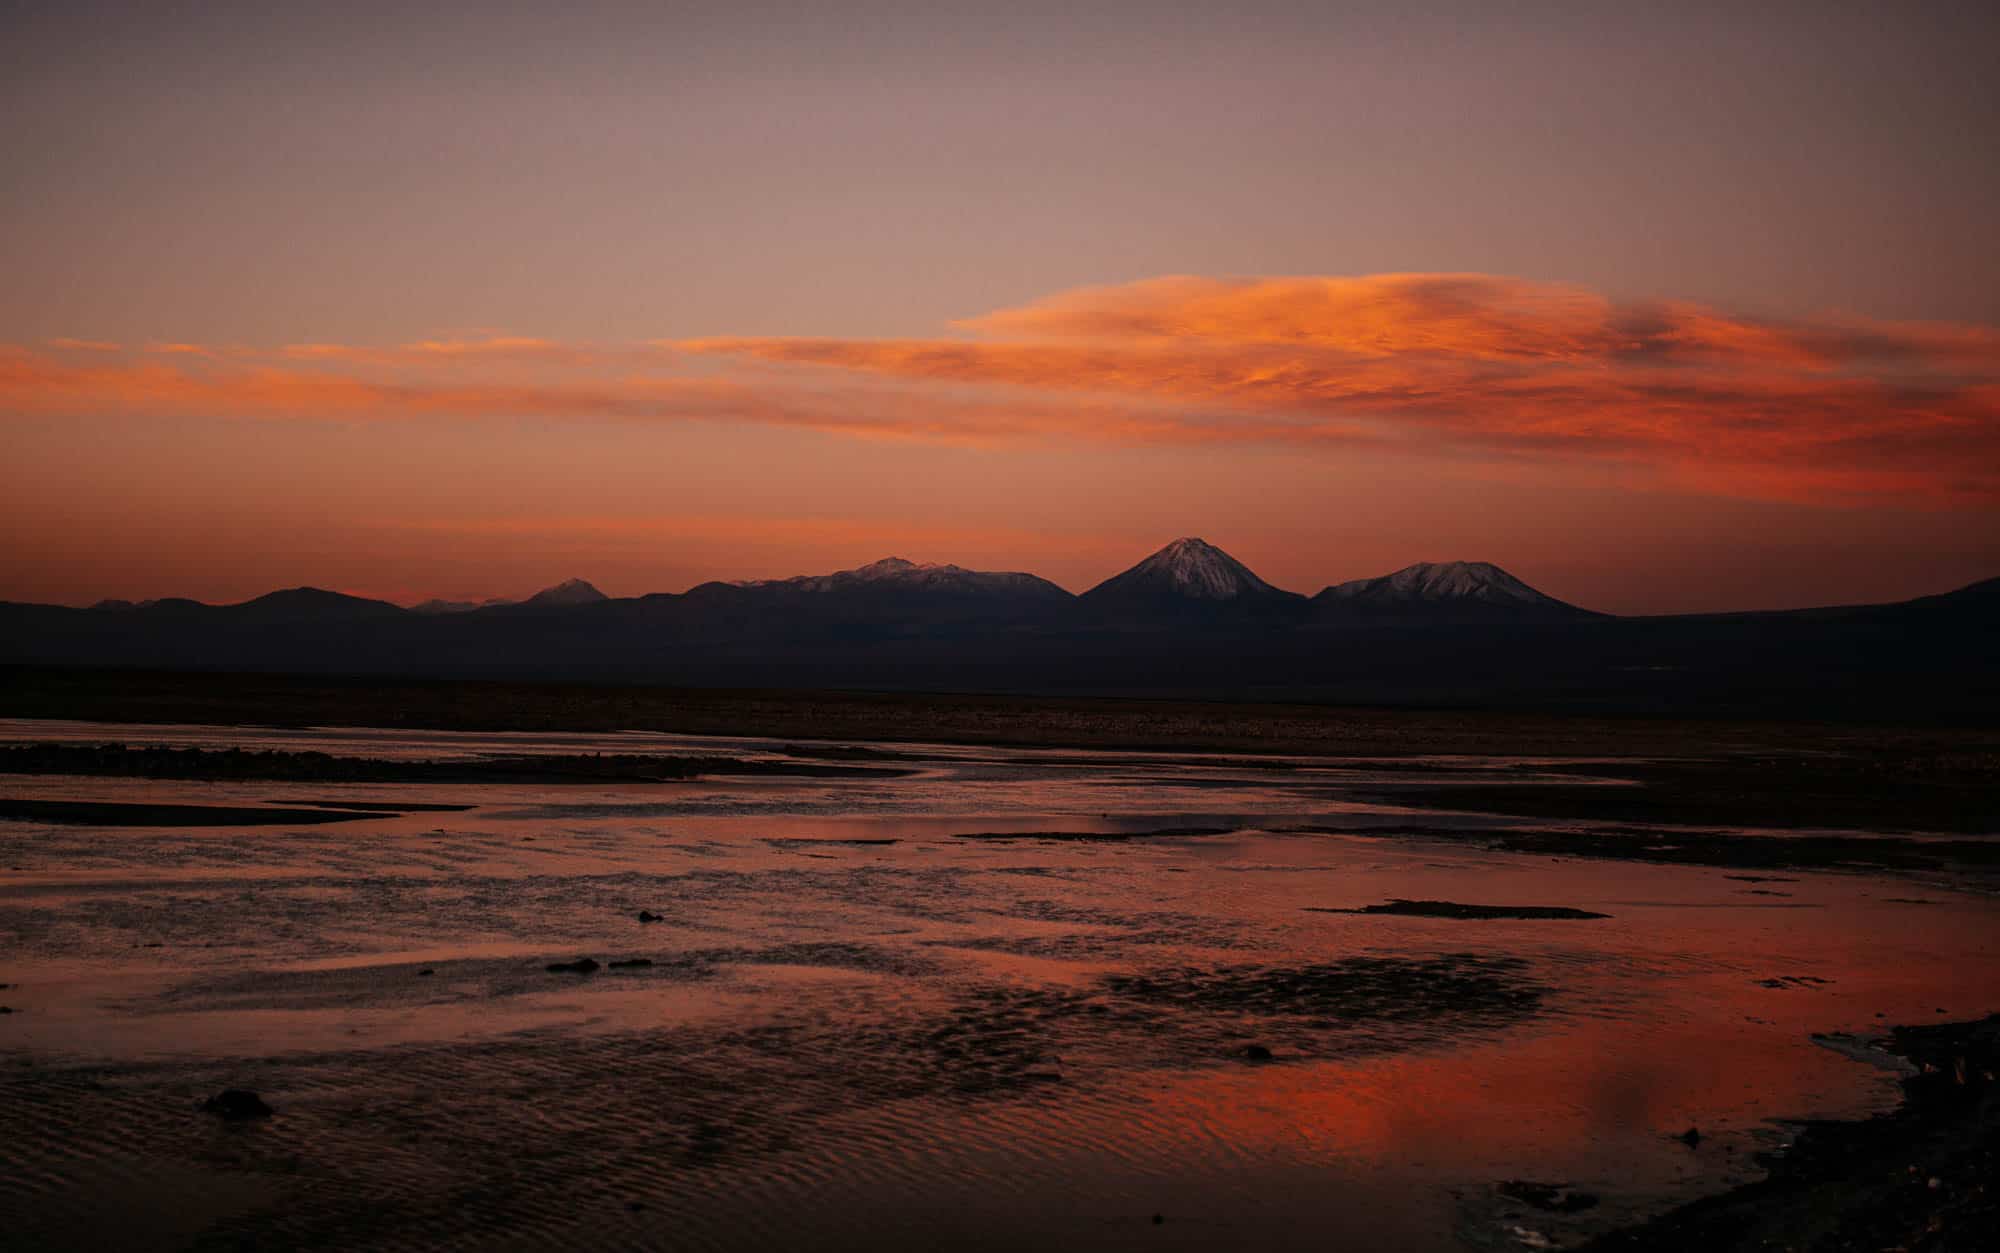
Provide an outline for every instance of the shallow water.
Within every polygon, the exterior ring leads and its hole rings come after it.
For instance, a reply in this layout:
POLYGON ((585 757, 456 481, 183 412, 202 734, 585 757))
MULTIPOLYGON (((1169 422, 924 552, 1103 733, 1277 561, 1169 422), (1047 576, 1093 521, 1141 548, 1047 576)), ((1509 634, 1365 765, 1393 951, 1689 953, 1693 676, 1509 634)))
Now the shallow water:
MULTIPOLYGON (((329 825, 146 829, 0 822, 0 1021, 0 1199, 9 1247, 264 1247, 1003 1248, 1460 1248, 1562 1243, 1755 1174, 1748 1155, 1784 1141, 1783 1118, 1855 1116, 1894 1104, 1894 1074, 1810 1037, 2000 1009, 2000 902, 1953 882, 1789 871, 1782 875, 1489 852, 1461 842, 1366 834, 1373 827, 1569 826, 1360 803, 1354 789, 1414 770, 1481 783, 1562 779, 1561 760, 1444 757, 1382 761, 872 745, 858 747, 911 774, 876 779, 718 778, 658 785, 457 786, 0 777, 5 796, 229 805, 460 804, 465 811, 369 815, 329 825), (1581 907, 1603 920, 1472 921, 1328 912, 1400 898, 1581 907), (1504 1179, 1564 1182, 1603 1198, 1576 1215, 1545 1215, 1496 1194, 1504 1179), (265 1123, 224 1126, 196 1107, 230 1086, 256 1088, 279 1112, 265 1123), (653 963, 575 976, 544 967, 584 955, 653 963)), ((413 760, 547 753, 695 753, 781 760, 827 747, 645 734, 544 736, 0 723, 0 739, 246 746, 413 760)))

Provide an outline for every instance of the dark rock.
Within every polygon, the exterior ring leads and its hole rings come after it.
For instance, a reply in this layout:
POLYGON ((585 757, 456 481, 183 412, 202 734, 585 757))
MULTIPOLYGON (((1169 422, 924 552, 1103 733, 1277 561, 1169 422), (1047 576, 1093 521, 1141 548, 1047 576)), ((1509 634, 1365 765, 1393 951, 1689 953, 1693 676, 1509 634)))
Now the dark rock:
POLYGON ((1698 1128, 1691 1127, 1684 1132, 1674 1138, 1680 1141, 1692 1149, 1698 1148, 1703 1138, 1698 1128))
POLYGON ((1253 1061, 1273 1061, 1273 1054, 1268 1047, 1258 1044, 1250 1044, 1244 1051, 1245 1059, 1253 1061))
POLYGON ((227 1121, 245 1121, 271 1117, 274 1112, 255 1092, 243 1089, 227 1089, 203 1103, 202 1109, 227 1121))
POLYGON ((1574 1213, 1596 1207, 1600 1198, 1594 1194, 1571 1190, 1566 1184, 1511 1180, 1497 1185, 1501 1195, 1547 1212, 1574 1213))
POLYGON ((1156 1212, 1152 1216, 1151 1221, 1153 1225, 1162 1225, 1165 1221, 1164 1215, 1156 1212))
POLYGON ((1555 920, 1568 919, 1587 920, 1609 918, 1605 914, 1568 907, 1550 906, 1496 906, 1445 901, 1396 899, 1387 903, 1346 910, 1310 908, 1308 912, 1347 913, 1469 920, 1555 920))
POLYGON ((653 966, 653 961, 645 958, 629 958, 631 959, 614 960, 609 963, 609 968, 613 969, 634 968, 645 968, 653 966))
POLYGON ((565 973, 588 974, 593 973, 600 969, 600 964, 592 958, 584 957, 570 962, 551 963, 546 966, 546 970, 553 973, 565 973))
POLYGON ((418 977, 430 977, 434 976, 434 970, 430 968, 424 968, 417 972, 418 977))
POLYGON ((11 1007, 5 1006, 0 1006, 0 1015, 11 1014, 15 1012, 11 1007))
POLYGON ((647 910, 640 910, 637 916, 639 922, 644 923, 652 923, 666 920, 664 916, 653 913, 647 910))

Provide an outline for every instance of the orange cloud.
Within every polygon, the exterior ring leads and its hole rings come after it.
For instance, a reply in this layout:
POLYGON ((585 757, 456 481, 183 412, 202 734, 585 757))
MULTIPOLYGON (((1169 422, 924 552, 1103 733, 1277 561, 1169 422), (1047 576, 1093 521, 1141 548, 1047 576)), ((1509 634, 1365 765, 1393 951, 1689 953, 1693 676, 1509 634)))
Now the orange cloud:
POLYGON ((973 340, 702 339, 677 345, 687 351, 941 385, 978 385, 1113 394, 1259 416, 1236 429, 1243 439, 1309 440, 1330 426, 1347 437, 1455 445, 1509 456, 1582 457, 1646 462, 1684 482, 1764 497, 1919 496, 2000 501, 2000 329, 1840 318, 1788 321, 1740 318, 1681 302, 1619 305, 1580 288, 1477 275, 1385 275, 1360 278, 1213 279, 1178 277, 1071 293, 964 322, 973 340))
POLYGON ((1553 464, 1582 461, 1638 467, 1699 491, 1778 499, 1888 499, 1988 506, 2000 501, 2000 328, 1831 317, 1786 320, 1737 316, 1684 302, 1616 302, 1583 288, 1474 274, 1397 275, 1221 279, 1182 276, 1072 292, 961 322, 961 337, 932 339, 718 338, 605 347, 488 333, 381 347, 303 343, 269 350, 157 343, 136 354, 74 351, 75 340, 39 349, 0 346, 0 412, 325 419, 539 417, 732 422, 794 427, 852 437, 982 445, 1024 440, 1143 444, 1369 445, 1412 453, 1553 464))

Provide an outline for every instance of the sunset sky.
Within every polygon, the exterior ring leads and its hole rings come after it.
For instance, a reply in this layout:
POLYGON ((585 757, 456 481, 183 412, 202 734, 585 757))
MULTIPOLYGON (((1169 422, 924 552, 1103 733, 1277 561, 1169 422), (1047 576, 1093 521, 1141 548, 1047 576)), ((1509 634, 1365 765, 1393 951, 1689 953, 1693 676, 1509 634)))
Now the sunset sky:
POLYGON ((763 4, 391 5, 0 5, 0 424, 0 598, 74 603, 179 594, 226 601, 305 583, 400 600, 508 596, 579 575, 617 596, 852 566, 886 555, 1037 572, 1079 591, 1178 535, 1200 534, 1298 592, 1424 560, 1490 559, 1562 599, 1621 613, 1776 607, 1918 596, 2000 572, 2000 7, 1975 4, 763 4))

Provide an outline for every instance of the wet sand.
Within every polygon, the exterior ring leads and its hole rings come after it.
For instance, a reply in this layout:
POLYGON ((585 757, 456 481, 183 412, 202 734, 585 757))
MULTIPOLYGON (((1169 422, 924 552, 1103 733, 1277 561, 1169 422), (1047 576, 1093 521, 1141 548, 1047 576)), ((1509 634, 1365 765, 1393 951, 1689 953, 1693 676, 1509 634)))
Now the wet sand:
MULTIPOLYGON (((1982 868, 1958 862, 1745 875, 1736 867, 1506 846, 1538 833, 1666 846, 1691 837, 1669 825, 1481 813, 1381 797, 1414 770, 1439 789, 1494 780, 1602 791, 1582 761, 1523 755, 1289 758, 585 733, 543 735, 10 724, 4 740, 246 748, 416 763, 604 753, 787 761, 896 759, 899 777, 748 776, 552 783, 315 783, 310 805, 346 805, 353 821, 179 828, 0 820, 0 1110, 0 1247, 610 1248, 1510 1248, 1581 1243, 1762 1176, 1757 1157, 1794 1141, 1798 1119, 1886 1115, 1903 1100, 1894 1060, 1866 1043, 1895 1023, 1972 1018, 2000 1007, 2000 907, 1982 868), (227 1088, 257 1092, 271 1116, 229 1121, 202 1106, 227 1088)), ((24 801, 308 809, 296 782, 9 775, 0 790, 24 801)), ((1758 844, 1888 834, 1744 827, 1708 831, 1758 844)))

